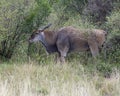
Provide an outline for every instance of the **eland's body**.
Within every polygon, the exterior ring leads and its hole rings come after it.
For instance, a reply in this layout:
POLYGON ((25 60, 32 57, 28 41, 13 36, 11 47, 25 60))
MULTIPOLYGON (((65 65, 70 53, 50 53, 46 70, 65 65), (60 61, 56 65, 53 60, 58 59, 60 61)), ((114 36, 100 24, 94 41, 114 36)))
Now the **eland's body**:
POLYGON ((69 52, 78 51, 90 51, 93 57, 96 57, 99 53, 99 48, 101 48, 105 41, 106 35, 107 33, 105 31, 97 29, 93 29, 81 30, 75 28, 71 26, 67 26, 69 27, 64 27, 60 29, 56 32, 43 30, 38 30, 32 34, 29 40, 30 42, 34 42, 39 41, 44 45, 48 53, 52 53, 55 52, 59 53, 60 59, 63 62, 66 60, 64 59, 67 55, 69 52))

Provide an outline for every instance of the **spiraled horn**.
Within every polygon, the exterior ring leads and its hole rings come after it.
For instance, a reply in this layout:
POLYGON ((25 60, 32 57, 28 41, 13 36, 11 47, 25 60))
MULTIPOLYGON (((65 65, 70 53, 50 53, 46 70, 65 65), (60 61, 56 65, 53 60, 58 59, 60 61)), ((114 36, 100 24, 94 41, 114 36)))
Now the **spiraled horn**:
POLYGON ((43 31, 51 26, 52 24, 51 23, 49 24, 42 29, 43 31))

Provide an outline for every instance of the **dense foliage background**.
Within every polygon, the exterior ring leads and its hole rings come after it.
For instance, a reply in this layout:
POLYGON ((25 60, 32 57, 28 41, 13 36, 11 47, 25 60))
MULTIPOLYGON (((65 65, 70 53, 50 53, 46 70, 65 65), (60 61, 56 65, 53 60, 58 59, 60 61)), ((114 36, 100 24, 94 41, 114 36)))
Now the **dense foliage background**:
MULTIPOLYGON (((33 31, 34 30, 40 27, 44 26, 49 23, 53 24, 50 30, 56 30, 64 26, 66 26, 71 25, 82 29, 87 28, 94 28, 103 29, 108 32, 107 40, 106 44, 106 48, 102 49, 104 54, 101 53, 100 59, 103 63, 104 61, 111 63, 119 63, 120 61, 120 41, 119 43, 120 37, 120 1, 118 0, 18 0, 20 1, 14 0, 4 0, 0 1, 0 34, 1 32, 0 39, 0 59, 1 61, 5 60, 16 60, 20 61, 27 60, 30 58, 38 61, 43 63, 47 63, 46 58, 50 59, 55 56, 46 57, 46 55, 45 51, 43 47, 40 43, 34 44, 30 44, 28 43, 28 39, 30 35, 33 31)), ((85 53, 79 53, 79 55, 77 54, 73 54, 68 57, 68 61, 70 61, 70 58, 78 59, 83 60, 80 62, 86 63, 86 59, 85 58, 86 56, 85 53)))

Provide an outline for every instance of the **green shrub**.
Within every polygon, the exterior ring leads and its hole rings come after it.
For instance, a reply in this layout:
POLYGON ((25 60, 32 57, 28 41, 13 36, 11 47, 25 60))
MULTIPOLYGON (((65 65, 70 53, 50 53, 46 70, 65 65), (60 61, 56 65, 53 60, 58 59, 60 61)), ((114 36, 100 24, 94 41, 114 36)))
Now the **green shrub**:
POLYGON ((107 17, 108 22, 107 20, 106 25, 106 29, 108 30, 108 34, 112 36, 111 37, 113 36, 114 38, 114 35, 120 35, 120 10, 115 10, 117 11, 113 11, 109 17, 107 17))
POLYGON ((112 12, 111 15, 112 16, 107 17, 108 21, 106 22, 106 26, 105 26, 108 31, 107 44, 106 42, 107 50, 106 48, 107 52, 107 57, 109 61, 115 63, 119 63, 120 61, 120 41, 119 43, 120 39, 120 10, 116 10, 112 12))
MULTIPOLYGON (((30 34, 34 28, 38 28, 41 24, 45 23, 46 19, 49 14, 51 9, 50 10, 49 2, 48 4, 47 0, 35 0, 37 1, 31 0, 27 1, 21 0, 20 2, 18 1, 11 0, 8 2, 4 0, 2 1, 0 1, 0 20, 0 31, 2 34, 2 36, 0 36, 0 56, 4 58, 10 59, 13 56, 16 49, 18 45, 20 45, 27 41, 28 37, 28 34, 30 34)), ((23 50, 22 48, 21 50, 23 50)), ((17 54, 16 52, 15 54, 17 54)))

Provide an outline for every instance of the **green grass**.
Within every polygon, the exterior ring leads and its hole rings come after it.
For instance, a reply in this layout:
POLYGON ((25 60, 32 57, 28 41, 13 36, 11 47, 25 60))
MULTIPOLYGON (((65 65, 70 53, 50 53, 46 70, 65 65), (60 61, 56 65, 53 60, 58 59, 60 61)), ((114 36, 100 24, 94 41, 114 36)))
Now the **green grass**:
POLYGON ((89 69, 85 68, 85 64, 84 66, 78 62, 77 61, 75 62, 67 63, 63 65, 57 64, 52 63, 54 62, 50 62, 50 64, 44 65, 37 64, 36 62, 30 61, 29 63, 15 64, 17 63, 9 64, 1 64, 0 67, 0 96, 120 96, 120 75, 119 71, 114 69, 110 78, 104 78, 103 76, 99 75, 99 72, 94 68, 93 67, 92 72, 88 71, 92 69, 89 69))

